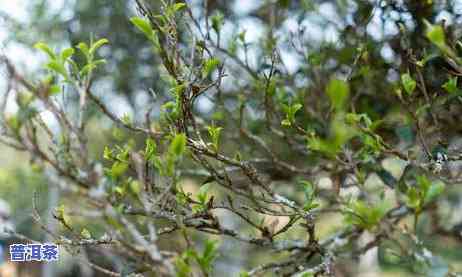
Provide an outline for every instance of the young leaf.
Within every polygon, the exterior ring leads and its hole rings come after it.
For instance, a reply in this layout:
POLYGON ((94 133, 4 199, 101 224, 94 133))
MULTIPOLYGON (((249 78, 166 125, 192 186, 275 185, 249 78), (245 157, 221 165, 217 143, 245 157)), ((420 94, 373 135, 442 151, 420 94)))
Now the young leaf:
POLYGON ((295 120, 295 116, 296 112, 302 108, 302 105, 300 103, 296 103, 292 105, 291 105, 289 109, 288 118, 291 122, 294 122, 295 120))
POLYGON ((149 21, 139 17, 134 17, 130 18, 130 20, 139 30, 145 34, 148 39, 152 40, 153 38, 153 30, 149 22, 149 21))
POLYGON ((84 239, 90 239, 92 238, 91 233, 87 230, 89 229, 83 228, 80 234, 84 239))
POLYGON ((98 65, 105 64, 106 62, 106 60, 102 59, 98 59, 100 60, 96 60, 84 66, 80 71, 80 75, 84 76, 88 74, 95 69, 98 65))
POLYGON ((57 73, 63 76, 66 80, 69 79, 68 74, 63 64, 59 62, 56 60, 52 60, 45 66, 49 69, 56 72, 57 73))
POLYGON ((122 162, 115 162, 112 166, 110 172, 111 177, 114 179, 115 179, 123 175, 128 169, 128 163, 122 162))
POLYGON ((428 39, 437 46, 441 48, 445 47, 445 36, 443 27, 440 25, 435 25, 431 24, 427 21, 424 22, 427 26, 426 34, 425 34, 428 39))
POLYGON ((73 52, 75 52, 73 48, 68 48, 64 49, 61 53, 61 60, 64 62, 65 61, 75 53, 73 52))
POLYGON ((55 59, 57 58, 55 54, 48 45, 42 42, 39 42, 34 45, 34 48, 38 49, 42 51, 48 55, 50 59, 55 59))
POLYGON ((202 255, 200 256, 196 253, 195 257, 197 262, 202 270, 203 271, 209 273, 211 272, 213 260, 214 261, 218 255, 218 243, 217 241, 207 240, 205 243, 204 249, 202 255))
POLYGON ((131 192, 135 195, 139 195, 139 194, 141 191, 141 185, 139 181, 135 180, 134 180, 129 183, 129 188, 131 192))
POLYGON ((375 205, 372 205, 361 200, 356 200, 349 203, 345 211, 345 220, 349 223, 360 227, 365 229, 370 230, 377 226, 385 215, 388 209, 387 204, 383 201, 375 205))
POLYGON ((421 195, 417 188, 413 187, 411 187, 407 190, 406 195, 406 205, 411 208, 418 210, 420 210, 420 208, 422 205, 421 199, 421 195))
POLYGON ((178 257, 175 261, 175 263, 176 277, 187 277, 191 276, 191 274, 192 270, 190 265, 188 264, 187 259, 186 257, 178 257))
POLYGON ((107 146, 105 146, 103 154, 103 158, 107 160, 112 160, 113 151, 107 146))
POLYGON ((221 131, 222 129, 221 127, 209 126, 207 128, 210 138, 211 136, 213 146, 215 151, 218 151, 219 140, 221 131))
POLYGON ((334 108, 336 110, 342 110, 344 107, 347 99, 349 95, 349 88, 348 84, 344 81, 337 79, 331 79, 327 87, 327 94, 329 97, 331 104, 334 108))
POLYGON ((206 204, 207 202, 207 197, 210 186, 210 183, 208 183, 203 185, 202 185, 199 190, 197 195, 198 201, 202 204, 206 204))
POLYGON ((124 187, 120 186, 115 186, 113 189, 113 191, 121 197, 123 197, 126 193, 126 189, 124 187))
POLYGON ((156 155, 157 150, 157 146, 155 142, 155 141, 150 138, 149 137, 146 141, 145 155, 145 159, 152 162, 153 157, 156 155))
POLYGON ((280 123, 284 126, 291 126, 295 121, 295 115, 299 109, 300 110, 302 107, 303 106, 299 103, 295 103, 291 105, 284 105, 282 106, 284 110, 286 113, 286 118, 280 123))
POLYGON ((224 19, 224 15, 220 12, 217 12, 216 14, 211 17, 212 25, 212 27, 216 33, 219 33, 223 24, 224 19))
POLYGON ((220 60, 216 58, 211 58, 207 60, 206 60, 203 67, 202 72, 204 77, 208 76, 214 70, 219 66, 220 62, 220 60))
POLYGON ((281 121, 281 125, 285 127, 290 127, 292 125, 290 121, 287 119, 285 119, 281 121))
POLYGON ((109 43, 109 41, 105 38, 103 38, 99 40, 92 45, 89 51, 89 53, 93 55, 99 48, 105 44, 109 43))
POLYGON ((173 6, 173 11, 176 12, 177 12, 185 8, 186 7, 186 3, 181 3, 182 2, 178 3, 175 3, 173 6))
POLYGON ((245 43, 246 30, 241 31, 238 35, 238 37, 239 41, 243 43, 244 45, 245 43))
POLYGON ((319 206, 319 205, 320 204, 313 200, 315 200, 315 189, 312 183, 308 181, 300 181, 301 184, 304 191, 305 197, 305 202, 303 206, 304 211, 308 211, 313 209, 319 206))
POLYGON ((80 42, 77 46, 78 49, 80 49, 80 51, 84 54, 88 61, 90 58, 90 52, 87 44, 83 42, 80 42))
POLYGON ((424 203, 426 204, 432 201, 444 192, 445 187, 445 183, 444 183, 441 181, 436 181, 432 183, 428 189, 425 196, 424 203))
POLYGON ((57 219, 61 220, 64 224, 69 225, 69 219, 66 213, 65 212, 65 208, 64 204, 60 204, 55 210, 55 214, 57 219))
POLYGON ((401 75, 401 81, 404 88, 408 95, 411 95, 414 91, 416 87, 416 81, 411 77, 409 73, 406 73, 401 75))
POLYGON ((183 133, 175 135, 175 136, 171 143, 169 147, 169 153, 173 154, 176 158, 180 157, 184 152, 186 147, 186 135, 183 133))
POLYGON ((132 124, 132 120, 129 114, 128 113, 124 113, 121 119, 122 122, 126 125, 130 125, 132 124))
POLYGON ((457 80, 458 82, 457 76, 453 77, 452 77, 442 85, 442 88, 446 90, 447 92, 453 94, 451 93, 456 93, 458 91, 457 84, 457 80))

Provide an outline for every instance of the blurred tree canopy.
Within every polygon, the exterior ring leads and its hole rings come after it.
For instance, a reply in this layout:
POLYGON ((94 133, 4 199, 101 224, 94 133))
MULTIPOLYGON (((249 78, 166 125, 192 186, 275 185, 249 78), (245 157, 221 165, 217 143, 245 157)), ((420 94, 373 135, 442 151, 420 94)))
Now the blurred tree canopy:
MULTIPOLYGON (((423 0, 333 1, 311 0, 218 1, 210 0, 175 1, 170 0, 82 1, 30 1, 28 19, 0 14, 10 34, 3 44, 32 46, 44 65, 39 71, 25 72, 16 66, 9 52, 0 56, 5 74, 0 141, 10 148, 27 153, 31 173, 1 175, 12 188, 26 175, 28 187, 45 183, 60 190, 60 200, 53 213, 60 230, 49 230, 46 223, 34 215, 33 221, 58 244, 100 273, 115 276, 310 276, 368 276, 393 272, 408 276, 456 276, 462 269, 460 249, 462 224, 461 153, 461 126, 457 118, 461 111, 462 95, 459 78, 462 73, 462 2, 455 0, 423 0)), ((37 236, 20 227, 11 236, 37 236)), ((9 198, 8 191, 0 190, 0 198, 9 198)), ((45 207, 32 214, 47 214, 45 207)))

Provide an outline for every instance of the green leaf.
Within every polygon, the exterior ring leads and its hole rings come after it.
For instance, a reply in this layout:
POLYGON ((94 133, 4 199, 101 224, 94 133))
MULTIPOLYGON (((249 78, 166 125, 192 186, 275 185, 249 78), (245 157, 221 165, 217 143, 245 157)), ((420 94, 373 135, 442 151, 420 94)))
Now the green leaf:
POLYGON ((318 137, 314 136, 307 138, 307 146, 309 150, 317 151, 322 153, 330 157, 334 157, 338 150, 335 145, 333 145, 330 141, 322 139, 318 137))
POLYGON ((315 193, 314 186, 311 182, 304 180, 303 180, 299 182, 301 184, 305 194, 305 196, 307 200, 311 200, 314 196, 315 193))
POLYGON ((289 118, 291 121, 295 121, 295 116, 296 112, 302 108, 302 104, 298 103, 294 103, 296 104, 291 105, 289 111, 289 118))
POLYGON ((87 75, 88 74, 94 70, 98 65, 105 64, 107 60, 101 59, 94 61, 84 66, 80 71, 80 75, 83 76, 87 75))
POLYGON ((176 12, 177 12, 185 8, 186 7, 186 3, 181 3, 181 2, 179 3, 175 3, 172 8, 173 8, 173 11, 176 12))
POLYGON ((238 47, 236 39, 232 39, 229 43, 228 50, 231 55, 235 55, 237 50, 237 46, 238 47))
POLYGON ((64 49, 61 53, 61 60, 64 62, 65 61, 74 54, 75 50, 72 48, 68 48, 64 49))
POLYGON ((115 179, 123 175, 128 169, 128 163, 124 162, 114 162, 114 163, 111 168, 110 173, 111 177, 115 179))
POLYGON ((445 188, 445 183, 441 181, 438 180, 438 181, 433 182, 429 188, 428 189, 425 196, 424 202, 427 203, 431 202, 444 192, 445 188))
POLYGON ((52 60, 45 66, 49 69, 61 75, 67 80, 69 79, 68 76, 68 74, 63 64, 55 60, 52 60))
POLYGON ((406 205, 411 208, 418 209, 420 209, 421 205, 422 205, 420 192, 415 187, 411 187, 407 190, 406 195, 406 205))
POLYGON ((7 116, 6 121, 7 125, 16 133, 19 133, 19 129, 21 128, 22 124, 16 115, 9 115, 11 116, 7 116))
POLYGON ((145 159, 152 162, 155 155, 156 155, 157 151, 157 147, 156 143, 153 139, 149 138, 146 140, 145 155, 145 159))
POLYGON ((185 90, 187 86, 185 83, 181 83, 183 84, 179 84, 175 85, 172 89, 172 93, 173 92, 175 96, 179 97, 183 95, 183 93, 185 90))
POLYGON ((91 239, 92 237, 91 233, 87 230, 89 229, 83 228, 80 234, 84 239, 91 239))
POLYGON ((148 39, 152 40, 154 35, 154 33, 149 21, 139 17, 133 17, 129 19, 139 30, 145 34, 148 39))
POLYGON ((371 127, 372 123, 373 123, 372 121, 367 114, 363 113, 359 114, 353 113, 348 113, 345 118, 347 123, 351 124, 358 123, 363 123, 367 128, 371 127))
POLYGON ((375 205, 372 205, 361 200, 355 200, 350 202, 344 212, 345 219, 347 223, 355 225, 360 227, 366 229, 370 230, 377 226, 385 215, 388 209, 388 205, 383 201, 382 201, 375 205))
POLYGON ((330 130, 330 136, 329 141, 331 144, 336 150, 337 151, 341 149, 347 142, 357 134, 356 130, 347 124, 346 125, 342 116, 336 115, 332 121, 331 123, 330 130))
POLYGON ((129 114, 128 113, 124 113, 122 117, 121 116, 121 121, 126 125, 130 125, 132 124, 132 120, 129 114))
POLYGON ((447 92, 452 94, 457 92, 458 91, 457 84, 457 76, 453 77, 452 77, 442 85, 442 88, 446 90, 447 92))
POLYGON ((158 169, 161 176, 167 175, 166 174, 166 169, 164 167, 164 162, 163 164, 161 160, 158 156, 154 156, 153 159, 154 166, 158 169))
POLYGON ((343 110, 345 106, 347 98, 348 98, 349 94, 349 88, 348 84, 344 81, 337 79, 331 79, 327 87, 327 94, 329 97, 331 104, 334 108, 336 110, 343 110))
POLYGON ((401 75, 401 81, 404 88, 408 95, 411 95, 414 91, 416 87, 416 81, 411 77, 409 73, 406 73, 401 75))
POLYGON ((50 87, 49 93, 52 95, 55 95, 61 92, 61 87, 58 85, 53 85, 51 86, 50 87))
POLYGON ((191 275, 192 270, 190 265, 187 262, 187 258, 182 257, 178 257, 175 261, 175 263, 176 277, 190 277, 191 275))
POLYGON ((117 194, 122 197, 124 196, 126 191, 124 187, 120 186, 117 186, 113 188, 113 191, 117 194))
POLYGON ((205 61, 204 65, 202 69, 203 77, 205 77, 209 75, 214 70, 219 66, 220 62, 220 60, 216 58, 213 57, 205 61))
POLYGON ((315 202, 315 190, 314 186, 311 182, 303 180, 299 182, 301 184, 304 191, 305 197, 305 202, 303 206, 304 211, 308 211, 315 208, 319 206, 319 203, 315 202))
POLYGON ((210 185, 210 183, 205 183, 207 184, 202 185, 199 190, 197 195, 198 201, 202 204, 206 204, 208 201, 207 196, 209 191, 210 185))
POLYGON ((204 272, 210 273, 212 268, 212 264, 218 255, 218 241, 207 240, 205 243, 204 249, 201 256, 196 255, 198 254, 193 255, 196 259, 196 260, 200 267, 204 272))
POLYGON ((111 149, 107 146, 105 146, 103 154, 103 158, 107 160, 112 160, 113 150, 111 149))
POLYGON ((99 48, 105 44, 109 43, 108 39, 104 38, 103 38, 99 40, 92 45, 89 51, 89 53, 93 55, 99 48))
POLYGON ((238 35, 238 37, 239 41, 243 43, 244 44, 245 44, 245 40, 246 30, 241 31, 238 35))
POLYGON ((295 115, 299 109, 300 110, 302 107, 303 106, 299 103, 295 103, 289 106, 289 105, 282 104, 282 107, 286 114, 286 117, 281 123, 282 126, 291 126, 294 122, 295 124, 295 115))
POLYGON ((81 76, 85 76, 90 73, 93 69, 95 69, 96 66, 93 64, 88 64, 86 65, 80 70, 80 74, 81 76))
POLYGON ((417 176, 416 177, 416 181, 419 187, 420 191, 422 191, 424 195, 425 195, 429 188, 430 188, 431 184, 430 180, 424 175, 419 175, 417 176))
POLYGON ((80 42, 77 46, 78 49, 80 49, 80 51, 84 54, 88 61, 90 58, 90 52, 88 46, 85 42, 80 42))
POLYGON ((287 119, 285 119, 281 121, 281 125, 285 127, 290 127, 292 125, 290 121, 287 119))
POLYGON ((139 194, 141 191, 141 185, 139 181, 135 180, 134 180, 129 183, 129 188, 131 192, 135 195, 139 195, 139 194))
POLYGON ((221 12, 217 12, 216 14, 211 17, 212 25, 212 27, 216 33, 219 33, 223 24, 224 20, 224 16, 221 12))
POLYGON ((209 126, 207 128, 210 138, 211 136, 213 146, 215 151, 218 151, 219 142, 220 134, 222 129, 221 127, 209 126))
POLYGON ((185 152, 186 146, 186 135, 183 133, 175 135, 175 136, 171 143, 169 147, 169 153, 173 154, 176 158, 180 157, 185 152))
POLYGON ((26 92, 22 92, 17 94, 17 101, 18 105, 22 108, 27 108, 31 102, 35 100, 35 96, 33 94, 26 92))
POLYGON ((69 218, 65 212, 65 208, 64 204, 61 204, 55 209, 56 217, 64 222, 64 224, 69 225, 70 221, 69 222, 69 218))
POLYGON ((34 45, 34 48, 38 49, 42 51, 48 55, 50 59, 55 59, 57 58, 55 54, 48 45, 42 42, 39 42, 34 45))
POLYGON ((424 21, 427 27, 427 29, 425 34, 428 39, 437 46, 441 48, 443 48, 446 46, 444 30, 442 26, 438 24, 439 25, 434 25, 429 23, 428 21, 424 21))

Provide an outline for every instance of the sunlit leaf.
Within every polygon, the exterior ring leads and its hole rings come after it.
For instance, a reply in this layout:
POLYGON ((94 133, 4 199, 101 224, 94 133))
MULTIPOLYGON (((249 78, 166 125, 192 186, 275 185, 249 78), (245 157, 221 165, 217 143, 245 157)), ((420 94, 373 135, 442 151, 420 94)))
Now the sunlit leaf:
POLYGON ((455 77, 452 77, 442 85, 442 89, 443 87, 447 92, 453 94, 451 93, 456 93, 458 90, 457 85, 458 79, 455 75, 455 77))
POLYGON ((50 59, 55 59, 57 58, 55 54, 48 45, 42 42, 39 42, 34 45, 34 48, 38 49, 42 51, 48 55, 50 59))
POLYGON ((220 65, 220 60, 216 58, 211 58, 207 60, 206 60, 203 66, 202 72, 204 77, 208 76, 213 71, 220 65))
POLYGON ((68 48, 64 49, 61 53, 61 60, 64 61, 65 61, 74 54, 75 50, 72 48, 68 48))
POLYGON ((442 26, 438 24, 436 25, 431 24, 427 21, 423 21, 427 24, 427 29, 425 34, 428 39, 433 43, 439 47, 441 47, 445 46, 445 37, 444 30, 442 26))
POLYGON ((326 90, 327 94, 328 95, 332 106, 337 110, 342 110, 344 107, 347 99, 349 95, 349 88, 348 84, 344 81, 337 79, 331 79, 328 85, 326 90))
POLYGON ((104 38, 103 38, 99 40, 92 45, 89 51, 90 54, 94 54, 99 48, 105 44, 109 43, 108 39, 104 38))
POLYGON ((181 156, 184 152, 186 148, 186 135, 183 133, 175 135, 175 136, 171 143, 169 147, 169 152, 177 157, 181 156))
POLYGON ((133 17, 129 19, 138 29, 146 35, 146 37, 150 39, 151 41, 153 38, 153 30, 149 22, 149 21, 139 17, 133 17))
POLYGON ((411 77, 409 73, 406 73, 401 75, 401 81, 404 88, 408 95, 411 95, 414 91, 416 87, 416 81, 411 77))

